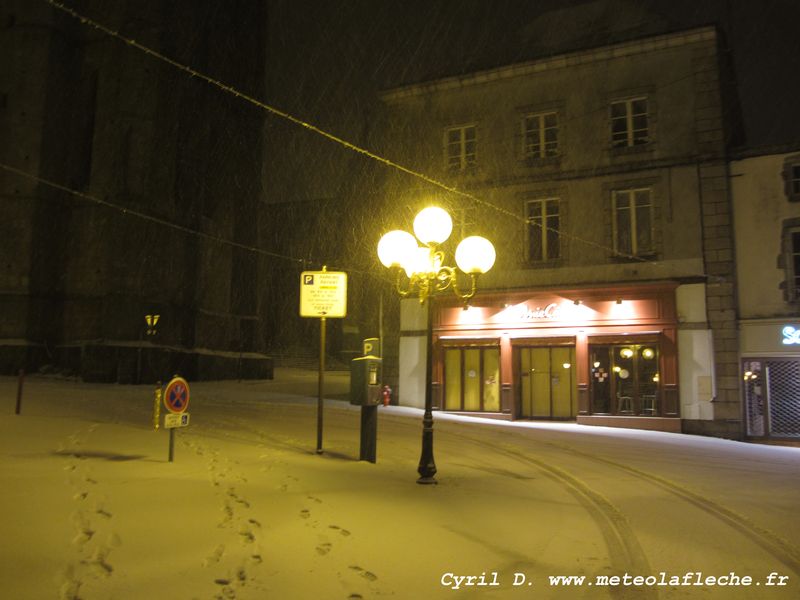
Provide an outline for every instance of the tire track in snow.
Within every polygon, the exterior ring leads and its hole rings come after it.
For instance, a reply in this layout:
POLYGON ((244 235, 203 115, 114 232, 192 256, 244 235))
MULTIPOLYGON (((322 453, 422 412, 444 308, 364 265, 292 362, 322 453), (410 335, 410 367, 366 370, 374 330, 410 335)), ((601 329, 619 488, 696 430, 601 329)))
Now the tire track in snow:
POLYGON ((783 538, 770 530, 755 523, 743 515, 709 498, 665 478, 604 458, 592 455, 567 447, 553 446, 577 456, 611 466, 633 475, 673 494, 695 506, 724 523, 749 539, 793 571, 795 575, 800 576, 800 550, 783 538))
MULTIPOLYGON (((790 542, 774 532, 757 524, 745 516, 716 501, 668 479, 607 458, 581 451, 569 446, 522 436, 514 431, 512 437, 563 452, 567 452, 582 459, 606 465, 621 470, 638 479, 645 481, 674 495, 698 508, 734 530, 765 550, 768 554, 782 563, 800 577, 800 550, 790 542)), ((526 455, 519 453, 520 458, 525 459, 526 455)))
MULTIPOLYGON (((532 437, 523 436, 517 432, 509 432, 510 435, 521 441, 532 443, 570 454, 585 460, 606 465, 623 471, 637 479, 648 483, 668 492, 708 514, 748 539, 792 571, 796 576, 800 577, 800 550, 790 542, 774 532, 757 524, 745 516, 720 503, 668 479, 607 458, 581 451, 570 446, 539 440, 532 437)), ((460 433, 444 430, 447 435, 452 435, 512 456, 522 462, 528 462, 547 469, 557 469, 515 450, 495 446, 470 437, 460 433)))
MULTIPOLYGON (((564 470, 512 449, 503 447, 459 433, 440 429, 442 433, 510 457, 519 462, 536 467, 543 475, 565 487, 587 511, 600 530, 608 550, 612 569, 618 572, 627 572, 633 570, 640 573, 651 573, 652 569, 645 553, 632 527, 622 512, 607 498, 564 470)), ((623 587, 613 587, 608 590, 611 595, 618 598, 656 599, 659 595, 656 588, 627 589, 623 587)), ((504 471, 499 475, 508 475, 504 471)))

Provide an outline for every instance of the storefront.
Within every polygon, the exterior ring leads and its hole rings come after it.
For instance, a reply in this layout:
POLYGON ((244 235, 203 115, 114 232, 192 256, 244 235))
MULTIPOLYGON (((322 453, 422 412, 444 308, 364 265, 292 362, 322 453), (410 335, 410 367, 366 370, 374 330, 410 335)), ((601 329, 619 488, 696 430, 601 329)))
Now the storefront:
POLYGON ((747 435, 753 438, 800 439, 800 321, 785 319, 740 321, 741 365, 743 384, 744 405, 747 435))
POLYGON ((438 302, 433 323, 434 344, 433 363, 434 405, 441 410, 512 419, 574 420, 578 423, 680 431, 677 361, 677 320, 675 304, 675 283, 625 287, 566 290, 544 293, 517 292, 478 295, 466 310, 455 302, 438 302))

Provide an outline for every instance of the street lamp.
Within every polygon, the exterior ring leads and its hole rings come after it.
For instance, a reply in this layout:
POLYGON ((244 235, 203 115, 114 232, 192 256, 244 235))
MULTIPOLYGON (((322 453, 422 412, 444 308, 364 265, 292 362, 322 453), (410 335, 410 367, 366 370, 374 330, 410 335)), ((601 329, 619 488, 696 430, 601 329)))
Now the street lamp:
MULTIPOLYGON (((446 211, 438 207, 431 206, 420 211, 414 219, 413 228, 416 236, 401 230, 395 230, 385 234, 378 243, 378 256, 383 265, 396 271, 396 292, 404 298, 416 293, 422 305, 434 294, 450 289, 466 304, 476 293, 478 276, 488 271, 493 266, 496 256, 495 249, 489 240, 479 236, 470 236, 461 241, 456 249, 455 258, 458 269, 469 276, 469 288, 463 291, 458 282, 458 272, 456 268, 444 264, 444 253, 436 248, 449 238, 452 231, 452 220, 446 211), (408 284, 403 285, 403 270, 408 278, 408 284)), ((417 482, 421 484, 437 483, 435 479, 436 468, 433 455, 432 378, 432 302, 427 303, 427 351, 425 391, 425 405, 423 421, 422 448, 418 472, 420 476, 417 482)))

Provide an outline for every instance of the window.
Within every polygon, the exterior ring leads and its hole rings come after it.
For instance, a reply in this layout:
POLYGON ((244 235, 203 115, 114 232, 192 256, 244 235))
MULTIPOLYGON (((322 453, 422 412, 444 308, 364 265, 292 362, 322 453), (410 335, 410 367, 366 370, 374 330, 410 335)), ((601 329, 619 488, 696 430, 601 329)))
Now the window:
POLYGON ((648 127, 648 103, 646 97, 635 98, 611 102, 611 135, 613 147, 631 147, 646 144, 650 141, 648 127))
POLYGON ((544 199, 530 200, 526 202, 527 254, 527 259, 532 262, 552 261, 561 258, 560 235, 560 208, 558 199, 544 199))
POLYGON ((784 185, 784 192, 789 202, 800 202, 800 155, 794 154, 785 158, 781 174, 784 185))
POLYGON ((655 343, 618 345, 592 344, 589 348, 591 367, 591 408, 593 414, 638 415, 660 415, 659 396, 659 345, 655 343))
POLYGON ((475 166, 476 160, 476 127, 473 125, 447 129, 445 135, 445 151, 447 167, 448 171, 453 172, 463 171, 475 166))
POLYGON ((535 159, 556 156, 558 152, 558 121, 556 112, 527 115, 523 120, 524 146, 523 150, 525 158, 531 158, 535 159))
POLYGON ((653 208, 651 200, 651 193, 649 188, 614 191, 612 195, 613 205, 612 209, 613 219, 613 240, 615 253, 622 256, 638 256, 652 254, 654 250, 653 221, 653 208))
POLYGON ((800 300, 800 227, 795 227, 785 231, 786 270, 787 284, 787 296, 790 301, 796 301, 800 300))

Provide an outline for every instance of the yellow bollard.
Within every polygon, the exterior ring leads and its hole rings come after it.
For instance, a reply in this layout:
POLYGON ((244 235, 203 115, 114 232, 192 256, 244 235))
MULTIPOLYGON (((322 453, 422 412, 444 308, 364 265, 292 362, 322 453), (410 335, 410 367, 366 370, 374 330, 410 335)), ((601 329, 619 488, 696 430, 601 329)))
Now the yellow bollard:
POLYGON ((162 396, 162 391, 161 382, 157 381, 157 386, 155 390, 155 394, 153 414, 153 422, 154 430, 158 431, 160 424, 160 411, 162 396))

